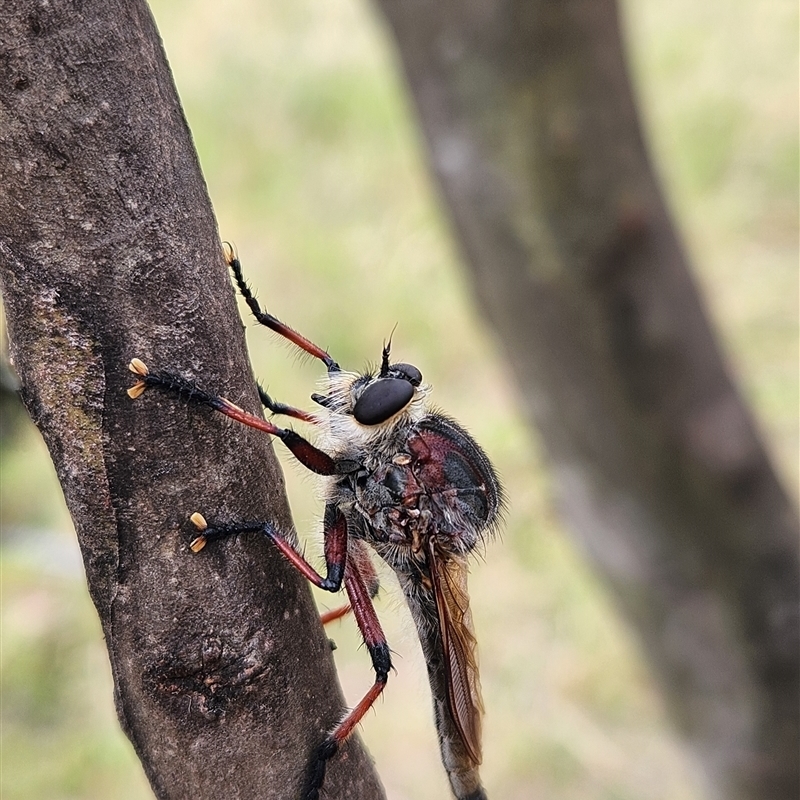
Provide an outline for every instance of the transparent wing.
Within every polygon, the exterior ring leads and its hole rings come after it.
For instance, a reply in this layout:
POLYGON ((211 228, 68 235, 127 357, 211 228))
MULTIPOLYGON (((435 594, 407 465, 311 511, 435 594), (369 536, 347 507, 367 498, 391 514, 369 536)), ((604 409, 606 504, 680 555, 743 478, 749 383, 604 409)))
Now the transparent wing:
POLYGON ((477 655, 477 644, 472 623, 467 586, 468 569, 466 559, 438 557, 432 540, 429 546, 429 562, 443 646, 449 704, 452 715, 469 756, 476 766, 482 761, 481 726, 484 708, 481 696, 477 655))

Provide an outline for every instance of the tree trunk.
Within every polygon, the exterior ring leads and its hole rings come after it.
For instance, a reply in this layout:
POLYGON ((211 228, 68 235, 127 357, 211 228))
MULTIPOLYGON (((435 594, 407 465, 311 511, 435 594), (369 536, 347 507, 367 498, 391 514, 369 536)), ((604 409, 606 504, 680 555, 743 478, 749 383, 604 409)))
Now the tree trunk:
MULTIPOLYGON (((270 519, 286 532, 292 529, 281 476, 268 437, 151 392, 134 402, 125 393, 135 380, 126 367, 133 356, 155 367, 176 369, 256 413, 260 407, 248 363, 243 334, 206 189, 155 26, 143 0, 100 0, 81 4, 19 0, 6 9, 1 32, 0 123, 0 271, 13 359, 21 380, 23 398, 50 449, 78 535, 91 594, 102 623, 112 667, 118 715, 159 798, 284 798, 297 795, 313 750, 344 709, 330 651, 307 586, 267 541, 252 536, 216 544, 194 556, 186 546, 193 533, 187 517, 196 510, 215 520, 270 519)), ((325 797, 382 798, 384 793, 356 736, 330 764, 325 797)))
POLYGON ((529 412, 547 447, 564 516, 637 630, 674 713, 706 767, 712 796, 796 800, 798 793, 798 657, 798 527, 796 515, 771 468, 755 428, 724 364, 648 159, 625 66, 615 5, 611 0, 489 0, 477 4, 453 0, 379 0, 394 33, 437 176, 482 308, 502 339, 529 412))

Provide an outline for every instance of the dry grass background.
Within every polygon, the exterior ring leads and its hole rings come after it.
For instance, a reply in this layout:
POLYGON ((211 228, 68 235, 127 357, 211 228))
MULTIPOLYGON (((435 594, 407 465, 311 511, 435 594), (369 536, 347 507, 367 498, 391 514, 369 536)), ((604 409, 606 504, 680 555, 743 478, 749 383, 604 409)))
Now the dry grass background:
MULTIPOLYGON (((524 422, 491 333, 477 317, 432 187, 386 32, 371 6, 360 0, 154 0, 153 6, 202 162, 223 237, 235 241, 248 274, 269 309, 324 346, 344 365, 356 367, 378 359, 382 342, 396 322, 395 356, 418 365, 435 387, 435 401, 467 425, 495 460, 507 484, 511 504, 505 532, 475 564, 471 583, 487 709, 484 775, 492 797, 508 800, 701 800, 702 780, 667 720, 635 642, 561 527, 551 504, 546 464, 524 422)), ((786 0, 691 3, 627 0, 625 14, 633 67, 654 155, 731 362, 760 419, 776 461, 796 497, 798 471, 798 291, 797 4, 786 0)), ((0 791, 4 800, 137 799, 152 796, 131 748, 117 728, 100 629, 85 590, 77 546, 42 444, 31 428, 4 449, 0 473, 2 528, 2 723, 0 791)), ((401 600, 389 587, 378 607, 394 650, 397 672, 362 732, 392 800, 432 800, 449 796, 438 758, 421 656, 401 600)), ((280 400, 305 406, 320 372, 317 364, 298 360, 268 332, 249 327, 254 370, 280 400)), ((331 629, 343 687, 353 703, 371 682, 370 663, 349 621, 331 629)), ((321 512, 310 479, 284 459, 298 529, 313 542, 318 536, 321 512)))

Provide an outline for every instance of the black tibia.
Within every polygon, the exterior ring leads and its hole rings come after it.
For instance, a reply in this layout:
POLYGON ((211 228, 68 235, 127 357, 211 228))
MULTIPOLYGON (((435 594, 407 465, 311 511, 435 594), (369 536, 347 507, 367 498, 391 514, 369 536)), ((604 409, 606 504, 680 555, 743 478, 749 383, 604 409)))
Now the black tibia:
POLYGON ((329 372, 339 371, 340 367, 334 359, 324 350, 272 315, 267 312, 263 311, 244 278, 240 262, 233 249, 230 245, 226 245, 226 259, 233 273, 238 289, 257 321, 287 339, 306 352, 322 361, 326 366, 329 372))

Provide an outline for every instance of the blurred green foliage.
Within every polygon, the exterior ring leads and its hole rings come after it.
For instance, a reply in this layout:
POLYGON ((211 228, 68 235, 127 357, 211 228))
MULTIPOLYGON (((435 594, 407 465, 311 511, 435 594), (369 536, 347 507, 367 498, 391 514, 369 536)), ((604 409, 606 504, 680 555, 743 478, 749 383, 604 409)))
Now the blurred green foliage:
MULTIPOLYGON (((467 425, 495 459, 508 487, 511 503, 506 532, 475 566, 471 583, 487 705, 485 779, 493 797, 610 800, 701 798, 702 783, 670 728, 635 644, 555 519, 544 464, 522 420, 496 345, 476 314, 435 196, 386 32, 371 6, 352 0, 232 0, 155 0, 153 6, 201 159, 223 237, 236 242, 247 273, 269 309, 332 351, 341 363, 354 367, 379 359, 381 345, 396 323, 396 356, 419 365, 436 388, 435 401, 467 425)), ((790 488, 798 478, 797 203, 798 187, 797 4, 789 2, 631 2, 625 8, 631 59, 654 156, 727 351, 790 488)), ((42 443, 31 428, 4 444, 0 472, 2 528, 2 725, 0 791, 4 800, 143 798, 152 796, 134 755, 116 723, 102 635, 86 592, 75 539, 42 443)), ((397 674, 362 730, 392 800, 448 797, 438 757, 423 666, 409 621, 391 588, 378 606, 396 657, 397 674)), ((320 373, 317 364, 300 361, 264 330, 249 329, 255 371, 281 400, 303 405, 320 373)), ((353 702, 370 683, 370 666, 349 621, 334 626, 341 681, 353 702)), ((310 480, 286 459, 287 480, 298 528, 315 542, 321 514, 310 480)))

